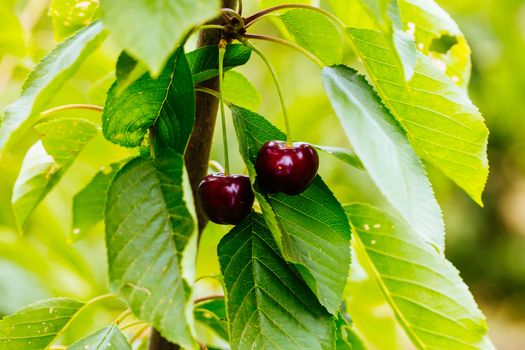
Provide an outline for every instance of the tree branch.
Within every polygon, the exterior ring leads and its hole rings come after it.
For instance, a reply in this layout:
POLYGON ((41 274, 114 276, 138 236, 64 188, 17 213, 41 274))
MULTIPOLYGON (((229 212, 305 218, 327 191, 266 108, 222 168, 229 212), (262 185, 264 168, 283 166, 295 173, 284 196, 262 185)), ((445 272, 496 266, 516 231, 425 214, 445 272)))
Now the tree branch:
MULTIPOLYGON (((194 127, 185 156, 185 162, 189 178, 195 201, 195 205, 197 212, 199 232, 199 238, 208 221, 202 209, 199 205, 197 198, 197 189, 200 182, 207 174, 210 153, 218 108, 218 100, 214 97, 201 92, 197 92, 196 99, 196 118, 194 127)), ((172 344, 160 336, 158 332, 152 328, 151 336, 148 350, 177 350, 181 348, 178 345, 172 344)), ((220 34, 219 30, 206 30, 200 32, 197 47, 212 45, 218 45, 220 38, 220 34)), ((199 85, 202 87, 218 90, 218 78, 216 77, 204 82, 199 85)), ((223 8, 235 8, 238 0, 223 0, 223 8)), ((220 16, 208 24, 224 24, 224 21, 220 16)))

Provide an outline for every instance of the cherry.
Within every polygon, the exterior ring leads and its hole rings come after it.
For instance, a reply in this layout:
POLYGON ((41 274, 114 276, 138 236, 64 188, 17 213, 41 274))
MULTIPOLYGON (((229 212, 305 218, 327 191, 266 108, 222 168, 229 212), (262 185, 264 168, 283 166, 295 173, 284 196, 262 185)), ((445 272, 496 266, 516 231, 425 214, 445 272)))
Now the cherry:
POLYGON ((267 192, 271 193, 282 192, 289 195, 296 195, 301 193, 306 189, 316 176, 319 164, 319 160, 317 152, 310 144, 296 142, 290 145, 283 141, 268 141, 260 148, 257 158, 255 167, 257 174, 257 179, 262 188, 267 192))
POLYGON ((238 224, 250 213, 254 200, 254 194, 251 188, 250 178, 246 176, 233 174, 227 175, 221 173, 214 173, 206 176, 199 185, 198 190, 198 196, 200 204, 206 214, 211 221, 218 224, 229 224, 233 225, 238 224))

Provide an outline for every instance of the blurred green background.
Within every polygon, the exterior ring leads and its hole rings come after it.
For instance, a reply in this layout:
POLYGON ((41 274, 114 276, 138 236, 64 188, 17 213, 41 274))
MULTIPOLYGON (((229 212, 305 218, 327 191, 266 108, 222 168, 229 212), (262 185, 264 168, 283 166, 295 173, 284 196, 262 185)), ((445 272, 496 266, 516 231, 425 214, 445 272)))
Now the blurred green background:
MULTIPOLYGON (((473 50, 473 68, 470 89, 472 99, 482 112, 491 131, 489 144, 490 176, 484 196, 485 208, 480 208, 450 181, 434 169, 428 167, 447 225, 447 256, 457 266, 487 317, 492 338, 498 348, 508 350, 523 349, 525 342, 525 190, 525 27, 525 2, 517 0, 439 0, 439 4, 453 16, 465 34, 473 50)), ((53 296, 68 296, 86 299, 107 292, 103 226, 99 225, 82 241, 70 243, 72 197, 82 189, 100 167, 133 154, 133 152, 110 144, 100 137, 90 144, 56 187, 34 213, 23 236, 16 232, 10 204, 11 192, 25 151, 37 138, 30 132, 14 151, 6 154, 0 161, 0 315, 7 314, 30 302, 53 296)), ((48 11, 49 0, 0 0, 0 104, 2 108, 17 98, 21 84, 33 65, 56 44, 48 11), (4 19, 14 11, 23 30, 16 30, 17 24, 4 19)), ((288 48, 262 42, 261 47, 276 66, 281 77, 296 139, 326 145, 349 147, 323 91, 318 67, 288 48)), ((357 328, 373 349, 409 349, 406 338, 398 327, 374 282, 356 264, 347 291, 349 312, 355 317, 357 328)), ((110 39, 84 63, 80 70, 55 97, 49 107, 70 103, 103 104, 106 90, 114 77, 114 63, 121 49, 110 39)), ((341 202, 365 201, 388 207, 366 174, 321 154, 321 173, 341 202)), ((283 123, 277 96, 270 76, 260 60, 255 57, 241 70, 259 90, 261 99, 258 111, 283 129, 283 123)), ((203 236, 198 267, 200 276, 217 274, 218 268, 215 247, 227 228, 209 224, 203 236)), ((63 336, 65 344, 98 326, 103 326, 118 313, 110 303, 83 318, 63 336)), ((281 34, 273 20, 262 20, 251 28, 252 33, 281 34)), ((229 128, 234 171, 243 172, 243 166, 237 150, 230 120, 229 128)), ((211 279, 201 279, 197 285, 197 293, 203 295, 219 291, 219 286, 211 279)), ((97 112, 67 111, 58 116, 81 116, 100 123, 97 112)), ((216 133, 212 158, 222 162, 221 136, 216 133)), ((245 1, 247 12, 257 7, 254 1, 245 1)), ((84 2, 87 10, 94 0, 84 2)), ((356 11, 356 23, 362 20, 356 11)))

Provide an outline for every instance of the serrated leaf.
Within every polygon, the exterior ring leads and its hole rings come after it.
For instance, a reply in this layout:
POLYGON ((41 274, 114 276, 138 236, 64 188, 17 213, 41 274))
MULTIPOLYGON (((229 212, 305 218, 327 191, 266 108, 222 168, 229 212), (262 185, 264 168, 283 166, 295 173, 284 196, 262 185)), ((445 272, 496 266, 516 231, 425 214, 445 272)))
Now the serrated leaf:
POLYGON ((50 5, 49 10, 49 15, 52 19, 53 31, 56 39, 60 40, 79 30, 88 25, 98 8, 98 0, 53 0, 50 5))
POLYGON ((350 165, 355 168, 363 170, 364 166, 359 158, 353 151, 346 149, 338 147, 327 146, 317 145, 312 145, 317 149, 327 153, 344 162, 350 165))
POLYGON ((444 224, 440 208, 433 194, 432 186, 427 176, 423 165, 409 144, 405 134, 388 111, 383 105, 373 89, 354 69, 343 66, 325 67, 323 71, 323 79, 327 94, 349 140, 375 184, 391 204, 402 216, 416 232, 422 235, 423 239, 434 245, 442 252, 444 251, 444 224))
POLYGON ((377 26, 386 36, 388 45, 394 54, 394 56, 402 70, 405 80, 409 81, 413 75, 416 63, 416 47, 413 36, 404 30, 399 7, 397 0, 359 0, 377 26))
POLYGON ((163 67, 183 36, 193 27, 205 22, 219 14, 220 6, 219 0, 196 0, 192 1, 182 0, 176 0, 168 2, 162 1, 136 0, 131 2, 127 0, 105 0, 100 3, 102 20, 117 42, 130 54, 147 65, 153 76, 158 76, 163 67))
POLYGON ((67 347, 67 350, 132 350, 131 346, 124 335, 120 330, 117 325, 114 324, 104 328, 82 339, 67 347))
POLYGON ((196 344, 192 335, 193 317, 192 284, 193 286, 197 235, 193 202, 183 164, 183 157, 170 149, 158 154, 156 160, 136 158, 125 165, 116 176, 109 190, 105 213, 106 241, 111 289, 127 300, 137 317, 152 324, 165 338, 186 348, 195 348, 196 344))
POLYGON ((417 60, 417 53, 416 46, 413 35, 404 30, 401 18, 400 7, 399 9, 398 0, 390 0, 388 7, 387 12, 391 25, 388 32, 390 44, 399 61, 400 67, 402 67, 405 80, 409 81, 413 76, 417 60))
MULTIPOLYGON (((218 46, 214 46, 210 45, 199 48, 187 54, 189 65, 192 72, 195 85, 218 75, 218 46)), ((224 59, 224 70, 225 72, 235 67, 243 65, 250 59, 251 53, 251 49, 243 44, 231 44, 226 47, 224 59)))
POLYGON ((4 317, 0 322, 0 348, 3 350, 43 350, 48 348, 55 340, 62 330, 73 316, 85 303, 69 298, 55 298, 41 301, 23 308, 11 315, 4 317))
POLYGON ((298 44, 306 49, 322 60, 326 65, 330 65, 342 63, 344 43, 343 38, 339 30, 333 22, 325 16, 317 12, 305 9, 291 9, 278 16, 283 23, 291 36, 298 44))
POLYGON ((471 50, 464 35, 449 14, 445 11, 433 0, 399 0, 403 22, 413 30, 419 49, 434 60, 439 67, 445 68, 446 75, 450 77, 454 83, 466 89, 469 83, 471 68, 471 50), (444 51, 434 49, 433 44, 447 38, 453 39, 452 45, 448 47, 444 51))
POLYGON ((488 174, 488 163, 486 154, 488 131, 478 110, 472 103, 465 92, 457 86, 424 55, 419 52, 414 77, 406 84, 401 70, 386 42, 385 36, 381 33, 373 30, 349 29, 349 33, 367 69, 368 75, 373 82, 382 100, 406 131, 409 141, 418 155, 441 170, 469 194, 477 203, 481 204, 481 196, 488 174))
POLYGON ((0 22, 0 58, 6 54, 12 54, 20 57, 24 55, 26 51, 23 29, 19 20, 11 5, 7 2, 0 2, 0 18, 2 19, 0 22))
POLYGON ((258 91, 248 79, 242 74, 236 71, 231 70, 225 74, 222 87, 225 100, 233 104, 246 108, 254 110, 261 104, 261 97, 258 91))
MULTIPOLYGON (((256 196, 262 208, 265 219, 286 260, 295 264, 307 284, 330 313, 335 313, 339 308, 350 264, 350 251, 349 247, 350 229, 340 204, 318 175, 307 190, 300 195, 290 196, 281 193, 273 194, 262 193, 256 182, 255 187, 256 196)), ((248 168, 251 178, 255 179, 254 163, 260 148, 266 140, 285 140, 286 136, 260 115, 236 106, 231 106, 241 154, 248 168)))
POLYGON ((179 153, 183 153, 192 130, 195 118, 195 100, 192 76, 183 48, 179 48, 170 59, 158 79, 153 79, 149 74, 145 74, 126 88, 120 95, 116 92, 117 84, 113 85, 109 91, 102 118, 104 135, 110 141, 125 147, 136 147, 141 144, 149 128, 154 126, 156 135, 157 145, 161 148, 167 147, 172 148, 179 153))
POLYGON ((75 241, 83 238, 91 228, 104 219, 104 212, 105 204, 109 188, 115 176, 125 163, 127 161, 120 161, 106 166, 99 170, 87 185, 73 198, 72 217, 72 231, 70 236, 73 241, 75 241))
POLYGON ((20 98, 5 109, 0 130, 0 152, 9 147, 27 131, 38 119, 38 112, 47 105, 54 95, 77 70, 86 57, 90 55, 102 42, 106 36, 101 23, 95 22, 60 44, 47 55, 35 68, 29 75, 23 86, 20 98))
POLYGON ((420 349, 494 349, 487 335, 485 318, 477 306, 467 287, 452 264, 423 240, 403 222, 388 215, 378 209, 366 205, 354 204, 345 207, 353 228, 354 243, 365 259, 367 265, 401 324, 416 347, 420 349))
POLYGON ((232 349, 332 349, 335 342, 335 334, 332 318, 318 302, 315 297, 298 275, 292 266, 288 265, 282 257, 261 214, 252 213, 239 225, 230 231, 220 242, 218 248, 219 259, 228 297, 227 304, 232 349))
POLYGON ((24 159, 20 173, 14 185, 12 203, 16 221, 20 229, 24 227, 30 215, 49 192, 58 182, 88 142, 92 140, 99 132, 97 125, 83 119, 71 118, 62 118, 39 124, 35 128, 42 138, 29 149, 24 159))

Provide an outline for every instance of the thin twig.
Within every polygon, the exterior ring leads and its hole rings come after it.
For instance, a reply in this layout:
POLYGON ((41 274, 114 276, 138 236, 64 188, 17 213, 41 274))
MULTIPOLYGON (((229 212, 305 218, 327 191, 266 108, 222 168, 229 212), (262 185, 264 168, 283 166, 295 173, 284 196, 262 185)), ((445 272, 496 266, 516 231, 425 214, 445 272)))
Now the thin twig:
POLYGON ((206 301, 220 299, 224 298, 224 295, 211 295, 209 296, 201 297, 194 300, 194 304, 201 303, 206 301))
POLYGON ((306 56, 321 68, 325 68, 325 64, 318 58, 310 52, 304 48, 294 43, 284 39, 278 37, 263 35, 245 33, 242 37, 249 39, 261 40, 273 42, 281 44, 287 46, 296 50, 306 56))

